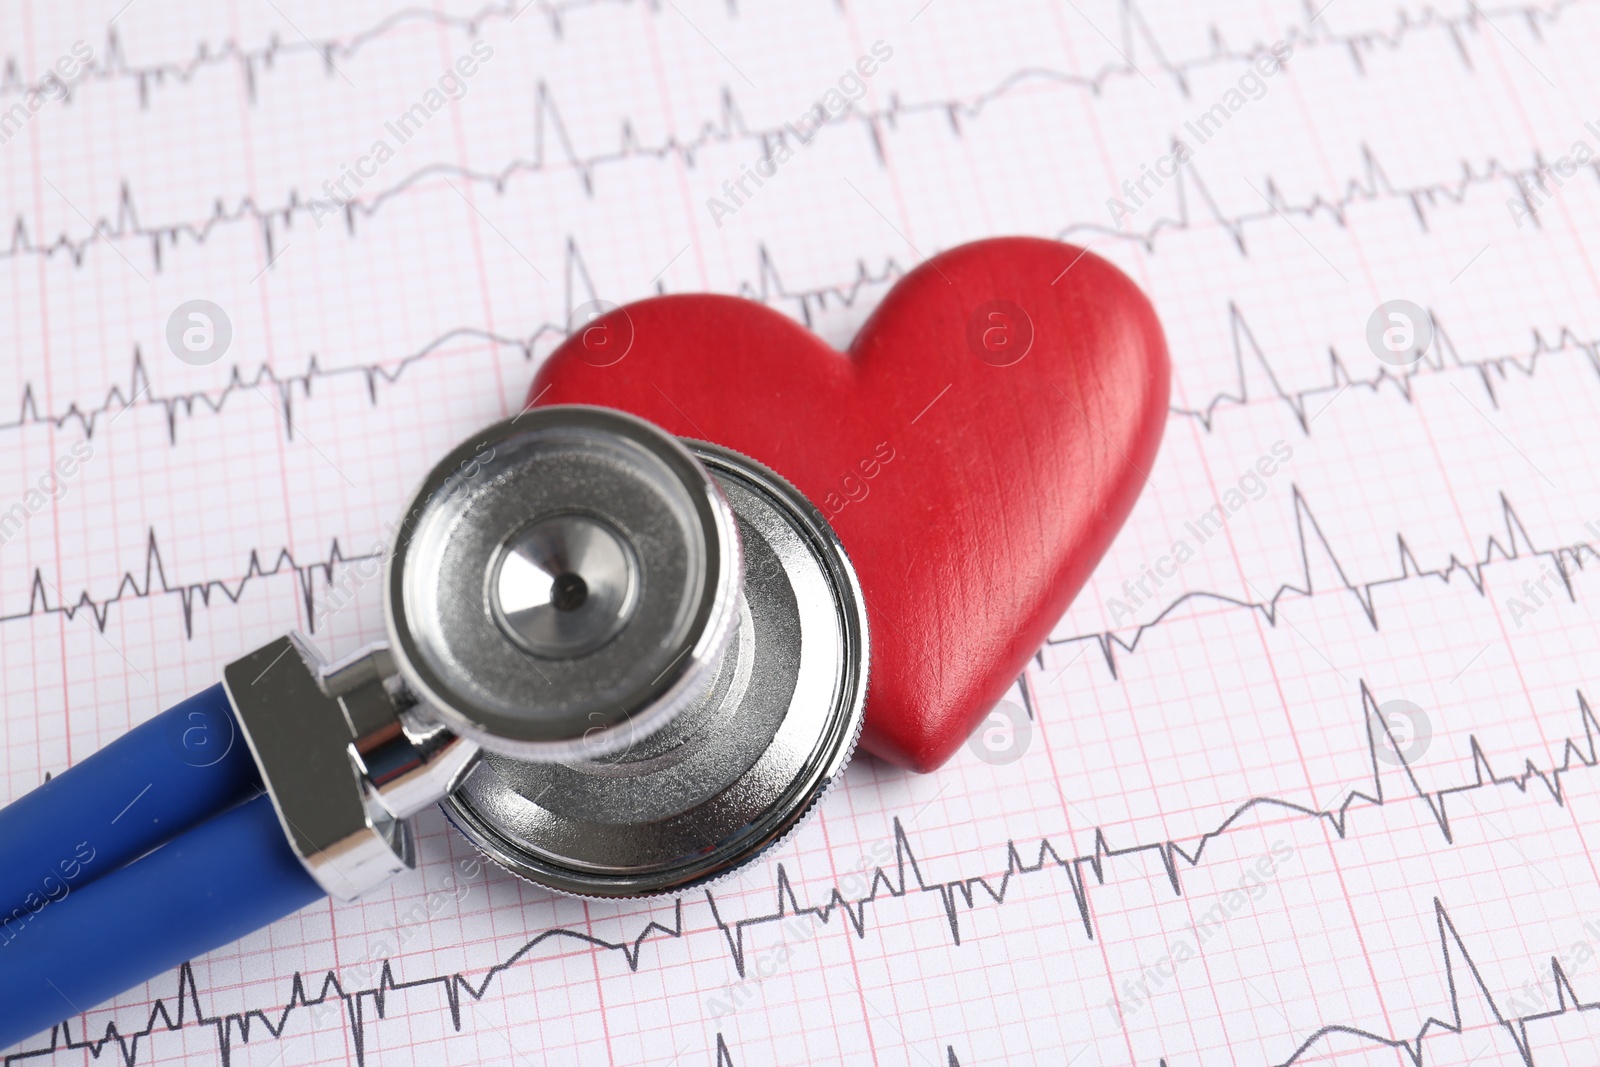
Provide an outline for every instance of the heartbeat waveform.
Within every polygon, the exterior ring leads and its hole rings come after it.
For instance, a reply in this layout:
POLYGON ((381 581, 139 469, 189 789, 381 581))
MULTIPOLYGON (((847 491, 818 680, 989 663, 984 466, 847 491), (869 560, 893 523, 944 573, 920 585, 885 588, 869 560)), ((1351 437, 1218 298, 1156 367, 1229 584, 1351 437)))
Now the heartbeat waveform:
MULTIPOLYGON (((1503 490, 1499 495, 1505 534, 1489 533, 1481 554, 1465 561, 1452 552, 1443 566, 1422 567, 1403 533, 1396 532, 1397 572, 1360 582, 1349 576, 1299 485, 1290 483, 1300 576, 1280 584, 1269 598, 1251 599, 1197 589, 1177 596, 1148 621, 1131 628, 1131 634, 1112 630, 1049 638, 1048 647, 1093 642, 1113 677, 1119 676, 1118 652, 1133 654, 1147 634, 1188 603, 1209 603, 1258 612, 1269 626, 1278 626, 1280 604, 1287 598, 1350 594, 1371 627, 1379 630, 1375 592, 1412 581, 1435 580, 1449 586, 1458 575, 1486 597, 1485 571, 1496 564, 1537 558, 1549 562, 1570 602, 1577 602, 1573 576, 1591 558, 1600 560, 1600 543, 1581 542, 1547 547, 1538 546, 1503 490), (1314 561, 1327 562, 1338 582, 1323 589, 1313 580, 1314 561)), ((50 585, 36 567, 26 609, 0 615, 0 623, 46 615, 60 615, 70 620, 86 610, 103 633, 114 603, 173 595, 180 598, 186 637, 192 637, 195 605, 211 606, 214 597, 236 604, 252 580, 294 573, 308 624, 315 631, 317 576, 331 589, 334 567, 380 558, 370 553, 347 553, 334 537, 325 556, 302 563, 287 545, 274 552, 252 549, 239 576, 175 583, 168 579, 155 530, 149 529, 142 564, 125 571, 113 593, 97 599, 86 588, 70 599, 50 585)), ((292 438, 295 389, 309 397, 316 375, 363 374, 374 403, 378 381, 394 381, 408 363, 390 369, 362 367, 322 372, 313 365, 306 375, 276 378, 265 367, 252 379, 236 378, 219 397, 201 394, 146 398, 145 404, 162 408, 175 441, 177 413, 200 406, 219 412, 231 393, 269 382, 279 393, 287 431, 292 438)), ((0 427, 13 428, 31 421, 51 421, 58 427, 75 420, 90 435, 100 417, 127 409, 116 387, 104 406, 83 412, 74 406, 60 416, 40 417, 30 394, 25 394, 21 420, 0 427)), ((149 390, 136 356, 132 393, 136 398, 149 390)), ((532 345, 495 338, 498 343, 519 343, 531 360, 532 345)), ((1584 347, 1593 359, 1593 344, 1584 347)))
POLYGON ((345 553, 337 538, 332 541, 326 558, 306 563, 297 562, 291 550, 283 547, 273 557, 270 565, 262 562, 262 553, 252 549, 242 575, 234 579, 206 579, 190 583, 174 583, 168 579, 154 530, 148 531, 142 582, 132 569, 124 573, 113 593, 98 602, 85 590, 72 602, 58 592, 53 605, 50 596, 54 589, 43 576, 42 569, 35 568, 27 609, 0 617, 0 623, 38 616, 59 615, 70 621, 86 610, 103 633, 113 604, 126 600, 141 600, 159 596, 178 596, 181 602, 186 636, 193 637, 193 614, 197 603, 210 607, 214 596, 236 604, 251 581, 293 572, 301 592, 307 631, 316 632, 315 594, 317 573, 321 573, 326 587, 333 587, 333 567, 368 561, 383 561, 383 553, 345 553))
MULTIPOLYGON (((188 85, 199 72, 211 66, 234 64, 254 105, 260 73, 272 70, 281 57, 310 53, 322 61, 327 75, 335 75, 334 59, 349 59, 401 28, 415 23, 462 31, 474 37, 486 23, 503 19, 512 23, 532 7, 545 16, 558 40, 564 35, 566 14, 580 9, 632 5, 634 0, 510 0, 501 4, 486 4, 468 16, 412 7, 398 11, 349 36, 285 41, 274 35, 264 47, 248 48, 231 39, 216 47, 199 41, 191 59, 138 65, 127 60, 114 24, 108 26, 104 45, 84 67, 69 91, 87 81, 133 81, 142 107, 149 107, 151 86, 188 85)), ((1542 5, 1530 3, 1491 8, 1471 4, 1470 14, 1449 15, 1427 8, 1417 16, 1397 6, 1394 28, 1336 33, 1312 0, 1301 0, 1306 24, 1286 27, 1283 36, 1293 47, 1333 47, 1346 49, 1359 70, 1364 70, 1364 57, 1381 47, 1398 48, 1411 33, 1438 28, 1450 34, 1462 61, 1471 67, 1463 30, 1476 30, 1495 18, 1522 21, 1538 36, 1581 0, 1556 0, 1542 5)), ((1094 75, 1061 75, 1062 79, 1098 93, 1111 78, 1141 74, 1132 57, 1149 53, 1159 73, 1171 77, 1187 95, 1189 71, 1201 66, 1238 60, 1242 52, 1226 43, 1220 28, 1211 24, 1212 53, 1179 61, 1169 60, 1135 0, 1118 0, 1119 63, 1108 63, 1094 75)), ((46 91, 45 82, 25 80, 16 57, 8 55, 0 70, 0 96, 46 91)), ((647 0, 643 7, 654 16, 663 13, 661 0, 647 0)), ((736 0, 727 0, 730 19, 738 15, 736 0)))
MULTIPOLYGON (((131 81, 136 85, 141 107, 149 107, 151 88, 168 84, 187 85, 201 70, 223 64, 234 64, 247 89, 249 102, 256 103, 260 74, 274 69, 281 58, 309 53, 322 61, 326 75, 336 75, 335 60, 348 59, 402 27, 418 23, 444 29, 459 29, 474 37, 485 23, 500 19, 514 21, 529 9, 536 9, 547 19, 558 38, 563 32, 566 13, 579 9, 633 4, 634 0, 512 0, 502 4, 486 4, 470 16, 417 8, 402 9, 345 38, 282 40, 275 33, 263 47, 247 48, 230 38, 214 49, 208 41, 198 41, 194 56, 186 60, 141 64, 129 62, 114 22, 108 25, 104 44, 65 88, 69 100, 86 81, 131 81)), ((8 55, 0 71, 0 96, 45 92, 48 87, 43 80, 29 82, 22 74, 16 57, 8 55)))
MULTIPOLYGON (((161 408, 167 424, 169 440, 176 444, 178 416, 221 412, 232 395, 268 387, 277 393, 286 436, 293 440, 296 397, 309 398, 317 381, 362 378, 371 404, 378 403, 380 385, 394 385, 408 369, 461 342, 515 350, 530 363, 543 343, 559 341, 569 333, 566 322, 579 305, 599 298, 576 240, 568 238, 564 258, 564 322, 539 324, 528 337, 511 337, 472 327, 454 327, 397 361, 323 368, 316 353, 309 356, 304 372, 283 374, 262 363, 252 375, 234 366, 225 385, 216 389, 163 394, 153 391, 142 350, 135 345, 127 388, 114 383, 99 403, 81 406, 75 401, 59 412, 42 411, 32 382, 24 384, 16 419, 0 423, 0 431, 47 423, 59 429, 75 423, 86 436, 92 436, 101 418, 113 419, 132 407, 161 408)), ((767 305, 787 304, 808 328, 827 308, 855 306, 867 289, 884 285, 904 273, 905 268, 890 257, 877 269, 860 259, 853 280, 811 289, 789 289, 765 245, 757 247, 756 280, 739 284, 738 295, 767 305)))
MULTIPOLYGON (((1600 545, 1585 542, 1549 547, 1537 546, 1503 491, 1499 496, 1506 534, 1488 534, 1481 556, 1463 561, 1452 552, 1446 565, 1430 569, 1419 564, 1403 533, 1396 533, 1398 573, 1367 581, 1355 581, 1347 573, 1298 485, 1291 484, 1300 566, 1300 578, 1280 584, 1269 598, 1253 600, 1210 591, 1188 591, 1171 600, 1154 618, 1132 628, 1131 637, 1114 630, 1047 639, 1047 646, 1056 647, 1092 641, 1113 677, 1119 677, 1118 652, 1133 654, 1147 633, 1163 624, 1172 614, 1191 602, 1216 604, 1258 612, 1269 626, 1278 626, 1280 603, 1289 596, 1352 595, 1373 631, 1380 629, 1374 592, 1409 581, 1436 580, 1448 586, 1457 575, 1486 597, 1485 571, 1495 564, 1542 558, 1552 566, 1570 602, 1577 602, 1573 573, 1586 567, 1586 558, 1600 559, 1600 545), (1312 577, 1313 558, 1328 562, 1339 583, 1326 589, 1318 588, 1312 577)), ((287 545, 273 552, 252 548, 241 575, 174 583, 167 575, 156 532, 148 529, 143 562, 124 572, 112 593, 97 599, 85 588, 71 599, 46 581, 41 568, 35 568, 27 608, 0 616, 0 623, 56 614, 70 621, 86 611, 103 633, 114 603, 174 595, 180 599, 186 637, 192 638, 195 606, 211 606, 214 598, 236 605, 252 581, 294 573, 309 631, 315 632, 317 577, 328 590, 334 586, 334 567, 381 559, 381 554, 346 552, 336 536, 324 557, 302 562, 287 545)), ((86 425, 92 426, 92 416, 83 416, 86 425)))
MULTIPOLYGON (((570 236, 565 245, 563 322, 543 322, 526 337, 513 337, 473 327, 455 327, 398 360, 324 367, 316 353, 310 354, 302 373, 280 373, 263 363, 251 375, 235 365, 221 388, 164 394, 153 390, 142 350, 134 345, 127 385, 112 384, 100 402, 81 407, 75 400, 61 411, 43 411, 32 383, 25 381, 14 420, 0 421, 0 431, 45 424, 61 429, 72 423, 91 438, 101 417, 115 418, 134 405, 162 409, 171 443, 177 442, 178 415, 219 414, 234 394, 266 388, 276 392, 286 438, 293 440, 296 398, 311 398, 317 381, 362 378, 370 403, 378 404, 381 386, 395 385, 408 369, 461 343, 515 351, 530 364, 544 345, 559 342, 568 332, 565 321, 580 304, 599 298, 578 243, 570 236)), ((1413 379, 1423 375, 1463 369, 1477 375, 1491 404, 1499 408, 1497 385, 1515 372, 1529 379, 1536 377, 1539 366, 1553 356, 1578 352, 1600 378, 1600 339, 1585 338, 1563 325, 1552 339, 1535 325, 1527 352, 1471 357, 1461 354, 1443 320, 1431 315, 1437 343, 1415 364, 1399 370, 1381 364, 1369 377, 1354 372, 1337 351, 1329 347, 1327 383, 1295 389, 1285 384, 1236 303, 1230 302, 1228 313, 1237 386, 1218 393, 1198 408, 1170 407, 1170 414, 1195 420, 1212 433, 1219 412, 1247 407, 1259 399, 1284 403, 1306 436, 1325 403, 1312 410, 1312 401, 1355 387, 1376 395, 1389 386, 1410 403, 1413 379), (1252 374, 1262 375, 1266 386, 1259 397, 1249 385, 1252 374)), ((891 256, 877 267, 859 259, 853 279, 811 288, 789 288, 769 250, 761 244, 756 251, 755 281, 739 283, 739 295, 770 306, 787 307, 809 328, 830 307, 854 307, 867 290, 886 286, 905 273, 907 267, 891 256)))
POLYGON ((1390 386, 1408 403, 1413 401, 1412 381, 1423 373, 1439 373, 1452 369, 1469 370, 1477 375, 1492 406, 1499 407, 1498 383, 1508 380, 1513 371, 1530 380, 1536 376, 1540 362, 1552 355, 1578 351, 1600 379, 1600 339, 1585 339, 1567 327, 1561 327, 1553 340, 1537 327, 1531 328, 1532 344, 1526 353, 1469 358, 1459 351, 1443 321, 1430 311, 1429 317, 1434 329, 1434 344, 1416 363, 1399 370, 1366 357, 1357 358, 1377 368, 1371 375, 1356 374, 1334 348, 1328 350, 1328 382, 1295 390, 1284 384, 1236 303, 1230 302, 1228 311, 1233 359, 1238 384, 1234 390, 1220 392, 1195 409, 1173 406, 1170 414, 1196 419, 1208 432, 1213 431, 1219 410, 1247 406, 1259 399, 1284 403, 1305 435, 1311 436, 1311 423, 1337 395, 1350 388, 1364 389, 1373 395, 1390 386), (1249 382, 1253 371, 1264 376, 1266 388, 1260 396, 1253 395, 1249 382), (1331 394, 1327 402, 1311 410, 1311 401, 1331 394))
MULTIPOLYGON (((1556 994, 1556 1008, 1511 1018, 1504 1014, 1440 899, 1436 896, 1433 901, 1442 964, 1448 981, 1450 1018, 1446 1021, 1430 1015, 1411 1039, 1393 1037, 1355 1026, 1336 1024, 1321 1027, 1305 1040, 1280 1067, 1288 1067, 1304 1058, 1311 1058, 1318 1045, 1332 1045, 1335 1037, 1353 1037, 1376 1046, 1403 1052, 1415 1067, 1422 1067, 1424 1060, 1423 1042, 1434 1032, 1456 1035, 1464 1033, 1458 968, 1463 965, 1472 983, 1484 1000, 1495 1025, 1505 1030, 1525 1067, 1534 1067, 1532 1045, 1527 1032, 1528 1024, 1553 1019, 1570 1013, 1600 1010, 1600 1001, 1584 1002, 1577 994, 1558 957, 1552 955, 1550 980, 1556 994)), ((1545 999, 1540 982, 1541 1000, 1545 999)))
MULTIPOLYGON (((782 125, 762 127, 746 123, 732 91, 724 86, 717 117, 701 120, 696 133, 683 137, 671 132, 658 142, 646 143, 624 119, 616 149, 585 156, 574 145, 559 106, 547 83, 540 79, 534 91, 532 152, 489 172, 449 163, 428 163, 387 187, 339 204, 349 235, 393 200, 436 179, 486 186, 502 196, 517 177, 572 172, 592 198, 596 168, 638 159, 669 159, 691 169, 700 153, 713 146, 740 143, 759 144, 763 155, 781 144, 797 149, 793 134, 782 125)), ((1291 214, 1312 218, 1325 212, 1342 223, 1351 204, 1391 198, 1407 200, 1425 230, 1428 210, 1443 203, 1460 203, 1473 187, 1505 182, 1522 198, 1535 222, 1549 166, 1535 147, 1528 167, 1509 166, 1492 159, 1480 167, 1461 159, 1459 177, 1412 187, 1394 186, 1370 150, 1363 145, 1364 176, 1348 179, 1344 188, 1301 204, 1290 204, 1272 179, 1266 179, 1266 209, 1225 216, 1191 165, 1179 169, 1174 185, 1180 208, 1177 217, 1157 219, 1145 230, 1128 230, 1096 222, 1072 222, 1058 231, 1056 237, 1131 240, 1151 249, 1164 232, 1194 228, 1187 201, 1193 196, 1204 202, 1213 222, 1229 232, 1243 255, 1245 226, 1291 214)), ((185 239, 201 246, 219 228, 243 223, 259 229, 268 268, 277 261, 279 235, 300 220, 313 221, 328 205, 292 189, 282 202, 267 205, 248 195, 229 208, 220 196, 206 219, 142 223, 131 186, 123 181, 112 216, 100 215, 88 233, 75 237, 63 231, 53 240, 34 241, 22 214, 14 218, 9 245, 0 249, 0 261, 29 256, 67 255, 79 266, 90 248, 106 240, 148 243, 152 268, 162 270, 164 248, 176 249, 185 239)), ((963 123, 976 122, 993 103, 1041 84, 1086 88, 1098 94, 1112 76, 1145 76, 1131 59, 1089 76, 1034 66, 1014 71, 970 98, 905 102, 894 93, 886 107, 872 108, 853 103, 828 124, 855 124, 865 132, 880 166, 885 162, 884 140, 906 119, 926 114, 944 118, 952 136, 962 137, 963 123)), ((1449 34, 1468 69, 1472 69, 1462 30, 1487 22, 1488 17, 1474 4, 1466 15, 1442 16, 1431 11, 1416 21, 1404 15, 1396 32, 1340 37, 1320 28, 1301 36, 1302 46, 1337 46, 1348 50, 1360 71, 1362 55, 1380 41, 1397 48, 1417 29, 1436 29, 1449 34)), ((1124 46, 1130 56, 1140 40, 1187 97, 1189 72, 1203 66, 1252 61, 1264 46, 1235 51, 1215 33, 1213 55, 1175 62, 1167 60, 1131 0, 1121 0, 1124 46)), ((1493 12, 1495 16, 1518 17, 1535 27, 1554 22, 1577 0, 1556 0, 1548 6, 1513 7, 1493 12)))
POLYGON ((1410 581, 1432 579, 1447 585, 1459 574, 1482 596, 1487 597, 1484 572, 1498 561, 1506 563, 1524 559, 1544 559, 1552 566, 1570 603, 1576 602, 1573 572, 1585 568, 1585 557, 1600 561, 1600 545, 1582 541, 1569 545, 1539 548, 1534 542, 1503 491, 1499 495, 1506 535, 1491 534, 1486 538, 1482 556, 1464 562, 1452 552, 1446 565, 1428 570, 1419 563, 1402 533, 1395 534, 1398 573, 1368 581, 1354 581, 1346 572, 1297 484, 1291 487, 1301 570, 1299 579, 1280 584, 1269 598, 1253 600, 1210 591, 1189 591, 1177 596, 1149 621, 1133 627, 1129 638, 1114 630, 1049 639, 1046 644, 1053 647, 1090 641, 1097 647, 1113 677, 1118 677, 1117 650, 1132 654, 1146 634, 1187 603, 1211 603, 1258 612, 1270 627, 1278 625, 1280 604, 1287 596, 1310 597, 1326 593, 1353 595, 1372 630, 1380 629, 1374 591, 1410 581), (1312 575, 1313 555, 1330 564, 1338 582, 1326 589, 1318 589, 1312 575))
MULTIPOLYGON (((807 916, 827 927, 838 914, 858 940, 866 940, 868 906, 925 894, 939 895, 952 946, 961 946, 960 910, 982 903, 1004 904, 1011 888, 1024 877, 1058 870, 1065 876, 1087 940, 1096 939, 1089 899, 1091 885, 1105 885, 1108 861, 1156 853, 1175 897, 1184 895, 1179 860, 1189 870, 1199 865, 1208 845, 1234 829, 1274 819, 1305 820, 1331 828, 1341 841, 1349 835, 1351 810, 1358 802, 1375 808, 1416 799, 1426 804, 1447 845, 1455 842, 1446 808, 1450 797, 1508 785, 1524 796, 1536 779, 1558 806, 1565 806, 1564 775, 1600 764, 1600 724, 1582 692, 1576 693, 1582 739, 1566 738, 1560 764, 1541 770, 1529 759, 1519 774, 1497 775, 1475 736, 1469 738, 1474 777, 1463 784, 1429 792, 1419 782, 1364 680, 1359 687, 1371 773, 1370 785, 1351 789, 1336 807, 1320 809, 1277 797, 1254 797, 1241 804, 1188 848, 1171 839, 1113 848, 1102 828, 1095 829, 1093 850, 1085 855, 1064 854, 1046 837, 1026 856, 1015 840, 1007 841, 1004 871, 931 882, 923 873, 910 838, 897 816, 893 818, 894 862, 874 869, 864 894, 851 900, 836 884, 823 904, 802 906, 783 863, 776 866, 773 911, 733 921, 722 918, 713 890, 703 890, 714 930, 741 980, 747 978, 746 930, 807 916), (1379 749, 1400 768, 1407 787, 1397 798, 1387 795, 1379 749)), ((442 993, 455 1032, 462 1031, 464 1003, 482 1001, 497 978, 529 957, 543 943, 569 941, 621 955, 632 973, 641 967, 645 943, 659 936, 675 940, 696 935, 684 923, 684 897, 675 900, 671 925, 651 920, 631 940, 611 941, 577 929, 551 928, 536 934, 476 980, 460 971, 400 982, 385 959, 375 985, 347 990, 332 970, 311 981, 298 971, 292 977, 286 1004, 208 1016, 190 963, 178 968, 175 996, 154 1000, 145 1027, 126 1033, 110 1022, 101 1037, 74 1036, 68 1021, 53 1027, 48 1044, 8 1056, 5 1063, 67 1051, 87 1051, 97 1059, 113 1045, 126 1067, 135 1066, 140 1042, 161 1031, 213 1029, 222 1067, 231 1067, 235 1039, 248 1044, 254 1026, 280 1041, 296 1012, 320 1007, 333 998, 340 1008, 358 1064, 366 1065, 367 1024, 384 1019, 390 994, 431 987, 442 993)), ((1405 1041, 1338 1024, 1321 1027, 1282 1063, 1293 1064, 1318 1042, 1336 1034, 1352 1034, 1408 1051, 1420 1067, 1420 1046, 1432 1027, 1450 1030, 1452 1025, 1431 1019, 1413 1040, 1405 1041)), ((1509 1020, 1496 1011, 1498 1021, 1520 1027, 1526 1060, 1526 1023, 1556 1015, 1548 1011, 1509 1020)), ((1487 997, 1488 991, 1473 965, 1472 974, 1487 997)), ((1564 973, 1559 986, 1572 994, 1564 973)), ((1453 1015, 1459 1033, 1459 1009, 1453 1015)))

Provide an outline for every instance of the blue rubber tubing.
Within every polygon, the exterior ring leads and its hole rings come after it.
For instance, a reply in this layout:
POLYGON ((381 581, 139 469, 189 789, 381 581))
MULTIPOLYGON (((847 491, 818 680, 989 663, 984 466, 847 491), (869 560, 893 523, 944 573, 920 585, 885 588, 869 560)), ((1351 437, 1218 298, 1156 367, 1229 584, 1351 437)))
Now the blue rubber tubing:
POLYGON ((56 900, 78 891, 187 830, 260 792, 259 775, 220 683, 182 701, 0 810, 0 934, 56 900))
MULTIPOLYGON (((289 847, 269 797, 263 795, 194 828, 154 852, 43 907, 0 941, 0 1050, 27 1039, 216 947, 221 947, 320 898, 324 894, 289 847)), ((142 1015, 121 1021, 129 1034, 143 1031, 150 1020, 142 1015)), ((73 1033, 73 1041, 98 1040, 106 1035, 73 1033)), ((64 1047, 66 1035, 57 1035, 55 1047, 64 1047)), ((178 1005, 168 1004, 175 1018, 178 1005)))

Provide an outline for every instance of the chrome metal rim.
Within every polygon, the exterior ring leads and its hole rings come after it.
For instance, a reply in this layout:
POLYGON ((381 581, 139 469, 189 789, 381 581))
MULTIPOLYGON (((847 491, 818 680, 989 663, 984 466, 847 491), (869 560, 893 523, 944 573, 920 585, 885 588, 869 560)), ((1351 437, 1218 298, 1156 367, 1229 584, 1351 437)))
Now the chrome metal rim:
POLYGON ((814 807, 851 756, 862 725, 869 659, 866 609, 853 568, 838 539, 819 512, 783 479, 751 459, 714 445, 686 442, 721 485, 738 520, 746 567, 738 627, 708 690, 664 730, 610 757, 562 764, 537 764, 489 754, 443 804, 447 816, 481 850, 512 872, 561 892, 594 897, 634 897, 679 891, 730 874, 788 836, 814 807))
POLYGON ((390 539, 384 609, 396 666, 406 686, 441 724, 492 751, 531 760, 576 759, 624 749, 659 729, 704 692, 737 625, 742 567, 735 518, 717 483, 682 442, 644 421, 611 409, 583 406, 538 407, 487 429, 451 452, 425 479, 390 539), (546 606, 539 603, 541 574, 548 582, 546 606))

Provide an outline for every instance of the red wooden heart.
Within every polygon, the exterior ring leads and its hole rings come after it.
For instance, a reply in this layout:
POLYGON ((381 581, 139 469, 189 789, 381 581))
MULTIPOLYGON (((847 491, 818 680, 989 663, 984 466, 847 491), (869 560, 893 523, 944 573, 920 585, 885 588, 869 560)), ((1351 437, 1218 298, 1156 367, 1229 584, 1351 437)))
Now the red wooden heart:
POLYGON ((844 356, 780 313, 753 302, 716 295, 664 296, 614 310, 573 334, 542 367, 529 394, 541 404, 590 403, 625 409, 680 435, 714 441, 761 460, 791 481, 827 515, 855 563, 868 605, 872 649, 864 747, 884 759, 925 772, 943 764, 998 701, 1069 605, 1129 513, 1155 456, 1167 411, 1169 368, 1165 341, 1153 309, 1135 285, 1109 262, 1070 245, 1030 238, 1000 238, 959 246, 919 266, 892 289, 844 356))

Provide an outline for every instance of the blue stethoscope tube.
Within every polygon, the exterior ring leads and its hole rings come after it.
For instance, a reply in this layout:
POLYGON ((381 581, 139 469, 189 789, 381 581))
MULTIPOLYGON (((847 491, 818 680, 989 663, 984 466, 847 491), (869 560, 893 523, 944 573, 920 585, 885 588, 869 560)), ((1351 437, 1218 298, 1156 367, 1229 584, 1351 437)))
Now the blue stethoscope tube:
POLYGON ((164 712, 0 811, 0 1030, 0 1049, 39 1033, 161 973, 303 907, 323 895, 286 840, 221 685, 215 685, 164 712))

